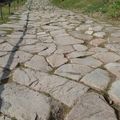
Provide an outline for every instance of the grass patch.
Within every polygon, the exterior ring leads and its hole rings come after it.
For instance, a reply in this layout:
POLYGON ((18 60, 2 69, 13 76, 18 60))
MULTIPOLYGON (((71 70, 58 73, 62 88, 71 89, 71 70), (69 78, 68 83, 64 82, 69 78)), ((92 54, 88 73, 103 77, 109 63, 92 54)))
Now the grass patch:
POLYGON ((81 10, 83 12, 92 14, 97 13, 103 14, 104 15, 108 17, 115 18, 120 18, 120 0, 51 0, 53 4, 57 5, 59 7, 67 9, 76 10, 81 10))

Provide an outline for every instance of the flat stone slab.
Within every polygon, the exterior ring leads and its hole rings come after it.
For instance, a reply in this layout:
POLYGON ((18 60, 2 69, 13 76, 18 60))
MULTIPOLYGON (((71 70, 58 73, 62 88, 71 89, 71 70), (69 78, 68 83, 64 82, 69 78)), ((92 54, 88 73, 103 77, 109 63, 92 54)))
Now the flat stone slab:
POLYGON ((56 44, 59 45, 70 45, 75 44, 84 43, 82 40, 78 39, 72 37, 67 35, 68 36, 59 36, 54 38, 56 44))
POLYGON ((85 45, 77 44, 72 46, 75 48, 74 49, 78 51, 86 51, 88 49, 85 45))
POLYGON ((66 63, 67 63, 68 59, 65 58, 63 54, 54 54, 46 58, 49 64, 53 67, 58 67, 66 63))
POLYGON ((68 106, 71 107, 81 95, 83 95, 88 89, 89 88, 84 85, 71 81, 65 78, 54 75, 50 75, 45 73, 42 73, 28 69, 16 69, 14 73, 13 74, 13 81, 15 81, 23 85, 29 86, 31 88, 38 91, 44 92, 51 95, 52 96, 56 99, 68 106), (22 77, 23 76, 25 77, 22 77))
POLYGON ((95 68, 100 67, 102 64, 102 62, 92 57, 87 57, 83 58, 78 58, 70 59, 71 63, 76 64, 86 65, 90 67, 95 68))
POLYGON ((113 100, 115 104, 120 105, 120 91, 119 93, 120 89, 120 79, 116 80, 115 82, 113 82, 111 87, 109 91, 108 90, 109 97, 113 100))
POLYGON ((73 45, 59 45, 61 46, 57 46, 57 51, 56 49, 55 53, 60 54, 66 54, 74 51, 73 47, 71 46, 73 45))
POLYGON ((34 91, 22 86, 18 85, 14 83, 10 83, 3 86, 3 84, 0 88, 1 93, 2 91, 1 97, 2 101, 1 110, 2 113, 7 115, 18 120, 32 120, 36 119, 36 117, 42 120, 48 120, 50 115, 50 109, 49 98, 44 95, 34 91))
POLYGON ((31 60, 27 61, 25 64, 25 66, 31 68, 35 70, 39 70, 45 72, 47 72, 51 70, 51 68, 52 67, 48 66, 48 64, 43 56, 36 55, 32 57, 31 60))
POLYGON ((108 63, 110 64, 106 64, 105 67, 108 71, 115 75, 116 75, 116 77, 120 78, 120 63, 108 63))
POLYGON ((105 63, 115 62, 116 61, 120 60, 120 56, 113 52, 100 52, 102 53, 97 53, 94 55, 92 56, 100 60, 105 63))
POLYGON ((108 85, 109 81, 110 83, 110 78, 108 72, 99 68, 95 70, 90 73, 89 73, 80 80, 82 82, 87 85, 100 91, 106 89, 108 85))
POLYGON ((73 79, 78 81, 81 77, 82 76, 83 76, 88 73, 92 71, 93 69, 85 65, 73 64, 66 64, 58 68, 55 72, 55 74, 66 77, 73 79))
POLYGON ((75 51, 73 52, 72 52, 68 54, 67 53, 67 58, 70 58, 68 59, 73 58, 80 58, 89 56, 94 54, 94 52, 85 51, 81 52, 79 51, 75 51))
POLYGON ((93 36, 85 34, 81 34, 80 32, 76 31, 71 31, 73 32, 69 32, 73 37, 86 41, 90 41, 93 37, 93 36))
POLYGON ((77 103, 66 117, 65 120, 117 120, 117 119, 114 111, 115 110, 110 107, 102 96, 96 93, 91 92, 93 93, 88 93, 84 95, 81 97, 80 98, 78 103, 77 103))
POLYGON ((34 54, 34 53, 38 53, 46 49, 47 47, 43 45, 40 43, 32 45, 21 46, 20 49, 20 50, 28 52, 34 54))

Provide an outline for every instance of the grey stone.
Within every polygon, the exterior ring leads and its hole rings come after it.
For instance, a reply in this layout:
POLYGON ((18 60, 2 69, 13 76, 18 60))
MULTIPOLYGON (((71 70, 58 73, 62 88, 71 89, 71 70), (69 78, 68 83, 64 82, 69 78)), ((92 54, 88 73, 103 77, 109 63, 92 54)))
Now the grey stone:
POLYGON ((61 76, 67 77, 73 79, 74 79, 78 81, 79 79, 78 78, 82 78, 80 77, 88 73, 89 71, 90 73, 93 69, 85 65, 73 64, 66 64, 58 68, 55 72, 55 74, 57 74, 61 76), (76 76, 78 76, 77 79, 76 78, 76 76))
POLYGON ((105 119, 110 120, 117 120, 117 119, 114 111, 115 110, 110 107, 102 96, 96 93, 91 92, 93 93, 88 93, 82 96, 77 103, 66 117, 65 120, 107 120, 105 119))
POLYGON ((67 55, 68 58, 80 58, 92 55, 93 54, 95 53, 93 52, 85 51, 81 52, 79 51, 75 51, 73 52, 72 52, 68 54, 67 55))
POLYGON ((43 56, 36 55, 34 56, 33 56, 31 60, 26 62, 25 65, 25 66, 33 69, 42 71, 47 72, 51 70, 51 68, 52 67, 48 66, 48 64, 43 56))
POLYGON ((68 60, 65 58, 63 54, 54 54, 46 58, 49 64, 53 67, 58 67, 66 63, 67 63, 68 60))
POLYGON ((23 85, 26 85, 35 90, 44 92, 51 95, 52 96, 56 99, 65 104, 66 106, 67 104, 70 108, 76 101, 76 100, 88 90, 88 87, 87 87, 83 85, 69 80, 65 78, 54 75, 50 75, 46 73, 42 73, 28 69, 24 69, 24 71, 19 69, 16 69, 18 70, 13 73, 13 80, 23 85), (20 77, 23 76, 25 77, 20 77))
POLYGON ((120 78, 120 63, 108 63, 110 64, 106 64, 105 67, 108 71, 115 75, 119 78, 120 78))
POLYGON ((115 80, 117 81, 113 82, 111 87, 108 92, 109 96, 110 97, 113 102, 114 100, 114 103, 120 106, 120 91, 119 93, 120 89, 120 80, 115 80))
POLYGON ((120 56, 113 52, 100 52, 102 53, 97 53, 94 55, 92 56, 94 57, 101 60, 102 62, 107 63, 114 62, 120 60, 120 56))
POLYGON ((11 118, 14 118, 20 120, 31 120, 36 119, 36 117, 42 120, 48 120, 48 119, 50 115, 50 111, 49 98, 45 96, 42 94, 36 92, 25 87, 18 85, 14 83, 10 83, 3 86, 3 84, 0 88, 1 93, 2 92, 1 98, 2 98, 1 112, 5 114, 6 115, 11 116, 11 118))
POLYGON ((91 87, 100 91, 103 90, 105 90, 107 88, 108 84, 110 81, 110 77, 107 71, 103 70, 99 68, 95 70, 90 73, 89 73, 81 79, 81 83, 82 82, 91 87))
POLYGON ((84 45, 79 44, 75 44, 74 46, 73 44, 74 49, 78 51, 86 51, 88 48, 84 45))
POLYGON ((77 64, 86 65, 90 67, 95 68, 100 67, 102 64, 102 62, 92 57, 88 57, 84 58, 78 58, 70 59, 71 63, 77 64))

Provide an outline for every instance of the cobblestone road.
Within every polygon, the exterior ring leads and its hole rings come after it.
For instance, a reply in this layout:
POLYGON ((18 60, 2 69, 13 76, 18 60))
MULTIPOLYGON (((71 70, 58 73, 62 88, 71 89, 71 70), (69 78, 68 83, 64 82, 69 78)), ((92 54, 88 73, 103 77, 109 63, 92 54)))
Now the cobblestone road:
POLYGON ((10 17, 10 22, 0 25, 0 100, 0 109, 1 113, 0 120, 119 120, 120 92, 120 26, 116 26, 103 22, 98 22, 84 15, 61 9, 51 5, 48 0, 28 0, 25 6, 19 11, 10 17))

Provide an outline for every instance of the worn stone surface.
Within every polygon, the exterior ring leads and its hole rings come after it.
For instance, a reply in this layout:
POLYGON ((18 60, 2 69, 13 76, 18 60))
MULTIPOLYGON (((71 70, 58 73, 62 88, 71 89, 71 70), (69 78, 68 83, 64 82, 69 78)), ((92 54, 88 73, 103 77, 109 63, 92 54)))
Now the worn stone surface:
POLYGON ((105 63, 115 62, 116 61, 120 60, 120 56, 112 52, 101 52, 103 53, 98 53, 92 56, 100 60, 105 63))
POLYGON ((43 56, 40 56, 36 55, 32 57, 31 60, 26 62, 25 65, 25 66, 33 69, 42 71, 46 72, 51 70, 51 68, 52 67, 48 66, 48 64, 43 56))
POLYGON ((117 120, 116 116, 113 109, 107 104, 102 96, 96 93, 91 92, 93 93, 88 93, 82 96, 79 100, 79 101, 73 108, 68 115, 67 115, 65 120, 107 120, 105 119, 110 120, 117 120))
POLYGON ((64 56, 63 54, 54 54, 48 57, 47 58, 48 63, 53 67, 58 67, 64 64, 68 61, 64 56))
POLYGON ((86 57, 84 58, 78 58, 70 59, 71 63, 79 64, 83 65, 87 65, 88 66, 94 68, 100 67, 102 64, 102 62, 92 57, 86 57))
POLYGON ((78 98, 80 96, 84 94, 88 89, 89 88, 81 84, 77 84, 77 83, 61 77, 53 75, 46 74, 46 73, 35 72, 32 70, 28 69, 24 69, 22 70, 18 69, 14 72, 13 79, 13 80, 21 84, 25 85, 29 86, 28 85, 33 89, 39 91, 45 92, 51 95, 58 100, 59 100, 63 103, 69 106, 72 106, 78 98), (25 77, 20 77, 23 76, 25 77))
POLYGON ((90 73, 89 73, 84 77, 80 80, 82 82, 89 86, 98 90, 103 90, 107 88, 109 81, 110 83, 110 78, 108 72, 99 68, 95 70, 90 73))
POLYGON ((50 111, 49 98, 48 98, 42 94, 35 92, 29 89, 19 85, 13 83, 9 83, 9 84, 0 87, 0 91, 2 92, 1 98, 2 98, 1 112, 9 116, 9 114, 11 118, 14 118, 20 120, 31 120, 36 119, 36 117, 42 120, 48 120, 48 119, 50 115, 50 111))
POLYGON ((110 64, 106 64, 105 67, 108 71, 115 75, 116 75, 116 77, 120 78, 120 63, 108 63, 110 64))
POLYGON ((120 59, 120 25, 116 26, 103 22, 97 21, 81 13, 74 12, 56 7, 51 4, 49 0, 28 0, 25 5, 9 17, 10 21, 0 25, 0 80, 1 100, 2 102, 0 111, 1 115, 0 119, 5 120, 11 120, 15 119, 20 120, 65 120, 63 119, 71 120, 74 118, 81 120, 95 120, 100 119, 116 120, 113 110, 110 105, 106 105, 106 100, 110 99, 116 104, 117 108, 120 106, 119 93, 119 88, 120 86, 118 82, 120 77, 119 69, 120 59), (92 91, 95 92, 99 92, 101 96, 97 94, 87 94, 92 91), (99 99, 105 94, 106 99, 99 99), (80 102, 79 99, 86 99, 80 102), (62 105, 61 108, 58 104, 62 105), (98 96, 100 97, 93 97, 98 96))
POLYGON ((113 83, 109 91, 108 92, 109 96, 114 102, 115 103, 118 105, 120 105, 120 91, 119 93, 120 87, 119 88, 120 84, 120 80, 119 79, 114 82, 113 83))

